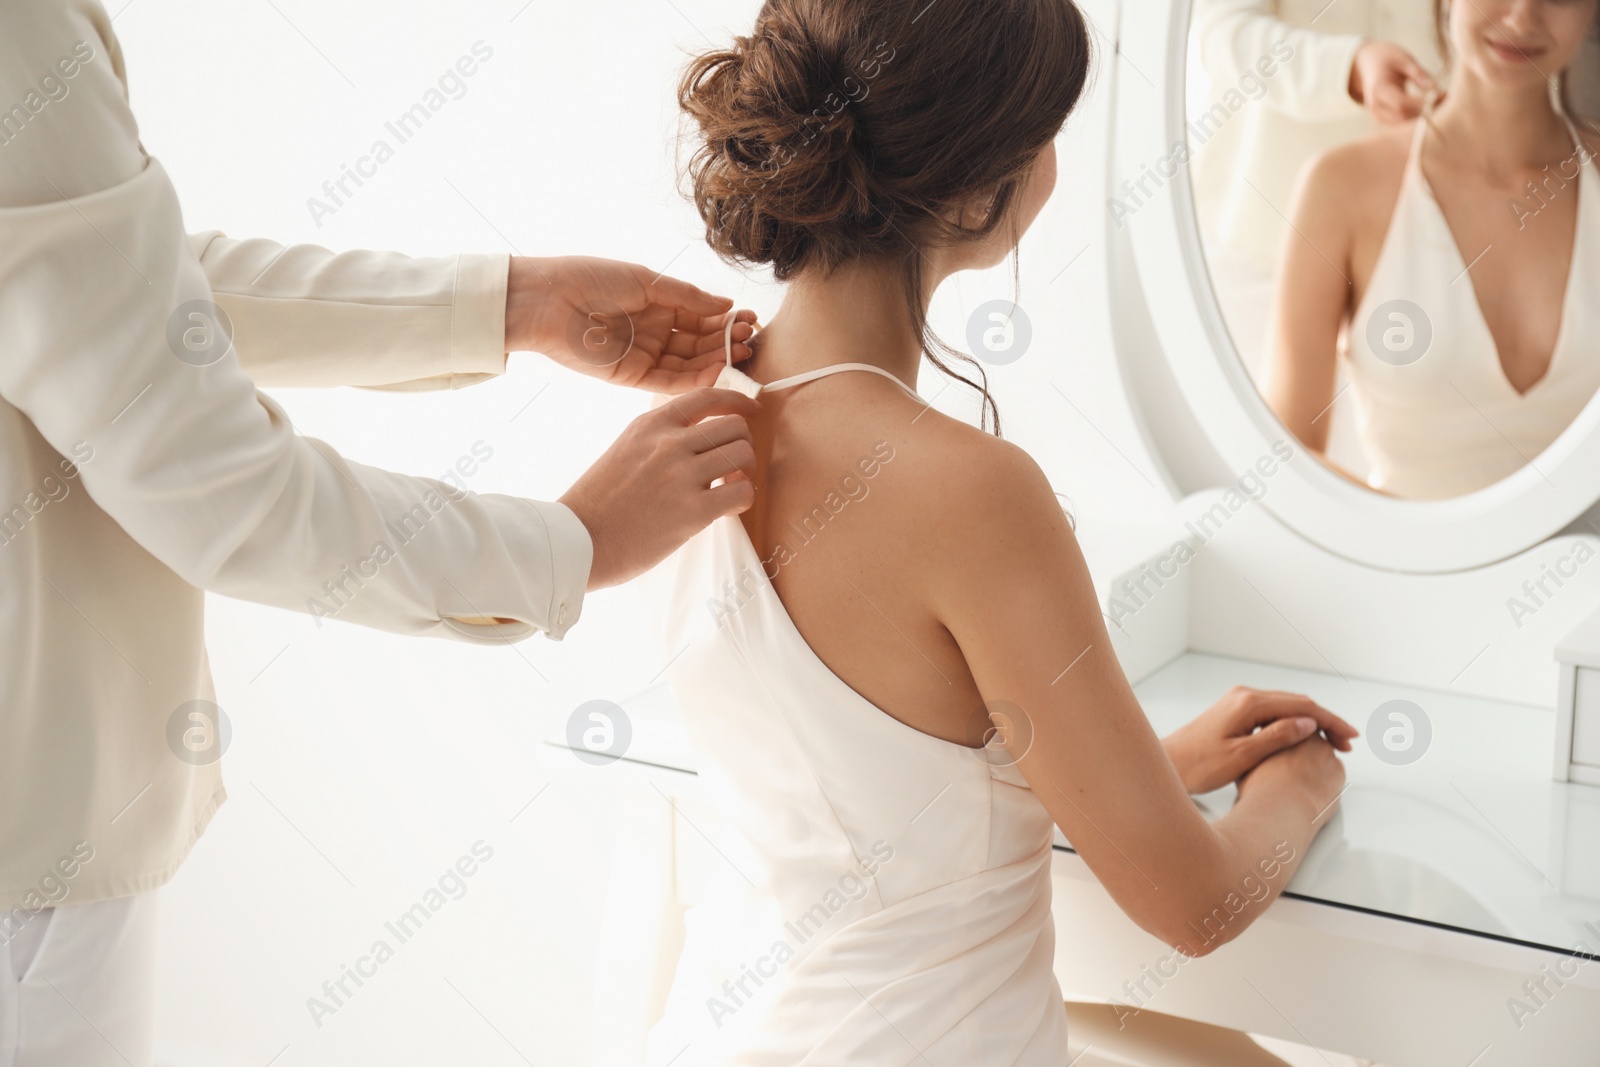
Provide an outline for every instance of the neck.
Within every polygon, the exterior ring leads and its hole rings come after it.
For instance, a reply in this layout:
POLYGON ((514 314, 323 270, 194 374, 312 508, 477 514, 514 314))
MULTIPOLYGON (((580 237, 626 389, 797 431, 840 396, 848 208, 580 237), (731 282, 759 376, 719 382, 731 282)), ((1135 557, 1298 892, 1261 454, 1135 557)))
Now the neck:
POLYGON ((782 306, 758 337, 756 358, 748 370, 758 380, 766 382, 841 363, 863 363, 879 367, 915 389, 922 356, 922 343, 912 326, 901 276, 892 265, 858 263, 845 266, 825 276, 813 272, 804 274, 790 282, 782 306))
POLYGON ((1516 183, 1522 171, 1541 169, 1551 161, 1551 150, 1562 151, 1570 146, 1570 133, 1551 100, 1548 88, 1543 82, 1519 89, 1507 89, 1490 85, 1465 68, 1450 86, 1449 92, 1433 118, 1447 146, 1452 146, 1492 179, 1516 183))

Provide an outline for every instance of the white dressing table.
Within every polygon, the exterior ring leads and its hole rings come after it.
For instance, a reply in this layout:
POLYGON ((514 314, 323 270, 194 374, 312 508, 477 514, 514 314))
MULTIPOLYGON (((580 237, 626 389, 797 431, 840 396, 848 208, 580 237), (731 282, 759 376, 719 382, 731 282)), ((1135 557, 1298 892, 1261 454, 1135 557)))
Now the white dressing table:
MULTIPOLYGON (((1179 726, 1234 684, 1304 692, 1366 728, 1365 712, 1399 698, 1423 708, 1434 728, 1427 752, 1411 765, 1386 764, 1361 738, 1346 760, 1350 786, 1283 897, 1242 936, 1209 957, 1178 962, 1165 944, 1141 931, 1123 914, 1063 838, 1053 863, 1058 978, 1068 999, 1112 1002, 1369 1058, 1391 1067, 1593 1067, 1600 1049, 1600 787, 1552 781, 1549 762, 1554 713, 1540 708, 1188 651, 1150 675, 1135 687, 1142 705, 1160 734, 1179 726)), ((665 686, 623 703, 634 732, 627 758, 617 766, 632 783, 636 826, 620 847, 607 916, 613 950, 602 966, 603 1002, 651 1021, 658 1015, 677 952, 681 914, 727 861, 716 852, 717 816, 696 797, 693 759, 665 686)), ((647 1029, 613 1025, 628 1013, 610 1009, 596 1062, 623 1062, 647 1029)), ((1210 815, 1221 815, 1233 801, 1232 787, 1195 800, 1210 815)), ((575 773, 593 773, 561 751, 550 761, 575 773)))
MULTIPOLYGON (((1194 653, 1184 655, 1137 686, 1140 700, 1159 733, 1175 728, 1232 683, 1300 691, 1349 716, 1394 699, 1409 699, 1426 710, 1435 726, 1431 746, 1421 760, 1401 767, 1383 762, 1361 738, 1347 760, 1349 789, 1281 900, 1239 939, 1208 957, 1160 968, 1175 976, 1159 983, 1149 975, 1171 951, 1132 927, 1074 853, 1058 853, 1055 882, 1059 977, 1068 996, 1108 1000, 1360 1056, 1393 1066, 1593 1065, 1600 1056, 1600 789, 1550 780, 1552 711, 1194 653), (1513 1016, 1512 997, 1527 1007, 1513 1016)), ((1218 815, 1231 804, 1232 788, 1197 800, 1218 815)))

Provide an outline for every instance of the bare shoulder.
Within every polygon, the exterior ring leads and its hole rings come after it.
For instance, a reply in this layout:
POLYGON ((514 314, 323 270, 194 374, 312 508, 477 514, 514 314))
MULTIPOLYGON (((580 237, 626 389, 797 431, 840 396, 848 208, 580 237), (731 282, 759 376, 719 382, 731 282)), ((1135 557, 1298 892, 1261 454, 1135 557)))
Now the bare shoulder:
POLYGON ((1356 204, 1380 210, 1386 218, 1398 194, 1415 132, 1415 123, 1405 123, 1328 149, 1316 156, 1307 164, 1300 181, 1299 199, 1302 211, 1325 210, 1332 206, 1356 204))
POLYGON ((981 554, 1019 550, 1059 526, 1071 528, 1049 480, 1032 456, 1019 446, 931 409, 922 414, 898 451, 896 463, 903 463, 898 511, 917 533, 913 538, 944 557, 954 553, 967 566, 981 554))
POLYGON ((974 626, 985 632, 1001 632, 994 613, 1007 614, 1014 624, 1022 617, 1039 617, 1044 605, 1092 604, 1093 592, 1072 522, 1044 471, 1027 450, 971 426, 931 411, 917 422, 920 433, 899 451, 897 480, 904 490, 894 502, 894 552, 884 554, 897 582, 916 590, 916 600, 948 632, 972 638, 974 626))
POLYGON ((776 501, 775 516, 781 520, 831 486, 837 471, 860 466, 863 493, 871 496, 859 513, 872 521, 854 525, 850 541, 873 566, 904 574, 909 585, 920 586, 947 564, 970 569, 1002 552, 1020 551, 1025 538, 1048 538, 1055 526, 1068 526, 1057 497, 1039 465, 1021 448, 929 406, 892 386, 863 378, 851 382, 835 381, 833 388, 795 396, 782 416, 785 441, 774 462, 775 489, 787 499, 776 501))
MULTIPOLYGON (((842 575, 871 592, 876 609, 902 621, 930 650, 951 639, 952 628, 986 617, 1000 605, 1019 605, 1043 589, 1074 589, 1080 599, 1093 593, 1079 579, 1086 570, 1070 521, 1044 472, 1024 449, 932 408, 890 385, 883 389, 866 377, 794 400, 814 405, 810 410, 791 409, 795 435, 803 438, 806 474, 840 470, 844 461, 871 454, 850 494, 853 519, 785 575, 787 604, 804 616, 808 590, 817 594, 823 613, 840 611, 836 576, 842 575)), ((801 485, 794 463, 773 466, 766 499, 774 523, 791 517, 797 503, 803 511, 825 486, 820 481, 801 485)))
POLYGON ((1382 128, 1368 135, 1327 149, 1314 158, 1311 167, 1330 179, 1379 179, 1391 176, 1396 179, 1403 173, 1416 132, 1417 120, 1382 128))

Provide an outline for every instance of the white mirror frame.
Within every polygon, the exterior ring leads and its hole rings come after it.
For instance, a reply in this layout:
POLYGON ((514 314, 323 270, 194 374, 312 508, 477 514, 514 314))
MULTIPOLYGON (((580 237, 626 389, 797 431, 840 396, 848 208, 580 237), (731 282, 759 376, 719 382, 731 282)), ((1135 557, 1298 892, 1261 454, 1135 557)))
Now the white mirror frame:
MULTIPOLYGON (((1242 475, 1283 440, 1295 445, 1295 457, 1275 472, 1261 503, 1284 524, 1331 553, 1378 568, 1417 573, 1471 570, 1522 553, 1568 526, 1600 498, 1600 403, 1590 402, 1576 421, 1534 462, 1498 484, 1466 496, 1442 501, 1409 501, 1383 496, 1341 478, 1297 443, 1270 411, 1238 355, 1210 282, 1195 213, 1189 169, 1184 164, 1125 223, 1146 306, 1169 373, 1207 440, 1230 470, 1242 475)), ((1185 89, 1191 0, 1135 0, 1122 4, 1117 56, 1105 49, 1101 61, 1113 83, 1113 148, 1109 190, 1114 197, 1124 180, 1169 157, 1177 144, 1188 146, 1185 89)), ((1168 456, 1194 443, 1165 432, 1158 419, 1146 419, 1144 429, 1154 448, 1168 456)))

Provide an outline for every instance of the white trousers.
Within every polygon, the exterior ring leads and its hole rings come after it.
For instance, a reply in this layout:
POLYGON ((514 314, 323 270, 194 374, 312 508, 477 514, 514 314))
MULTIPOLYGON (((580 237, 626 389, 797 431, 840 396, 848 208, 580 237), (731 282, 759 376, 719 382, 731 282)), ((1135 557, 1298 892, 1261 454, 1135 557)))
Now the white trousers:
POLYGON ((129 898, 49 909, 29 916, 25 910, 0 915, 0 1067, 152 1067, 153 1053, 154 959, 157 899, 154 891, 129 898))

